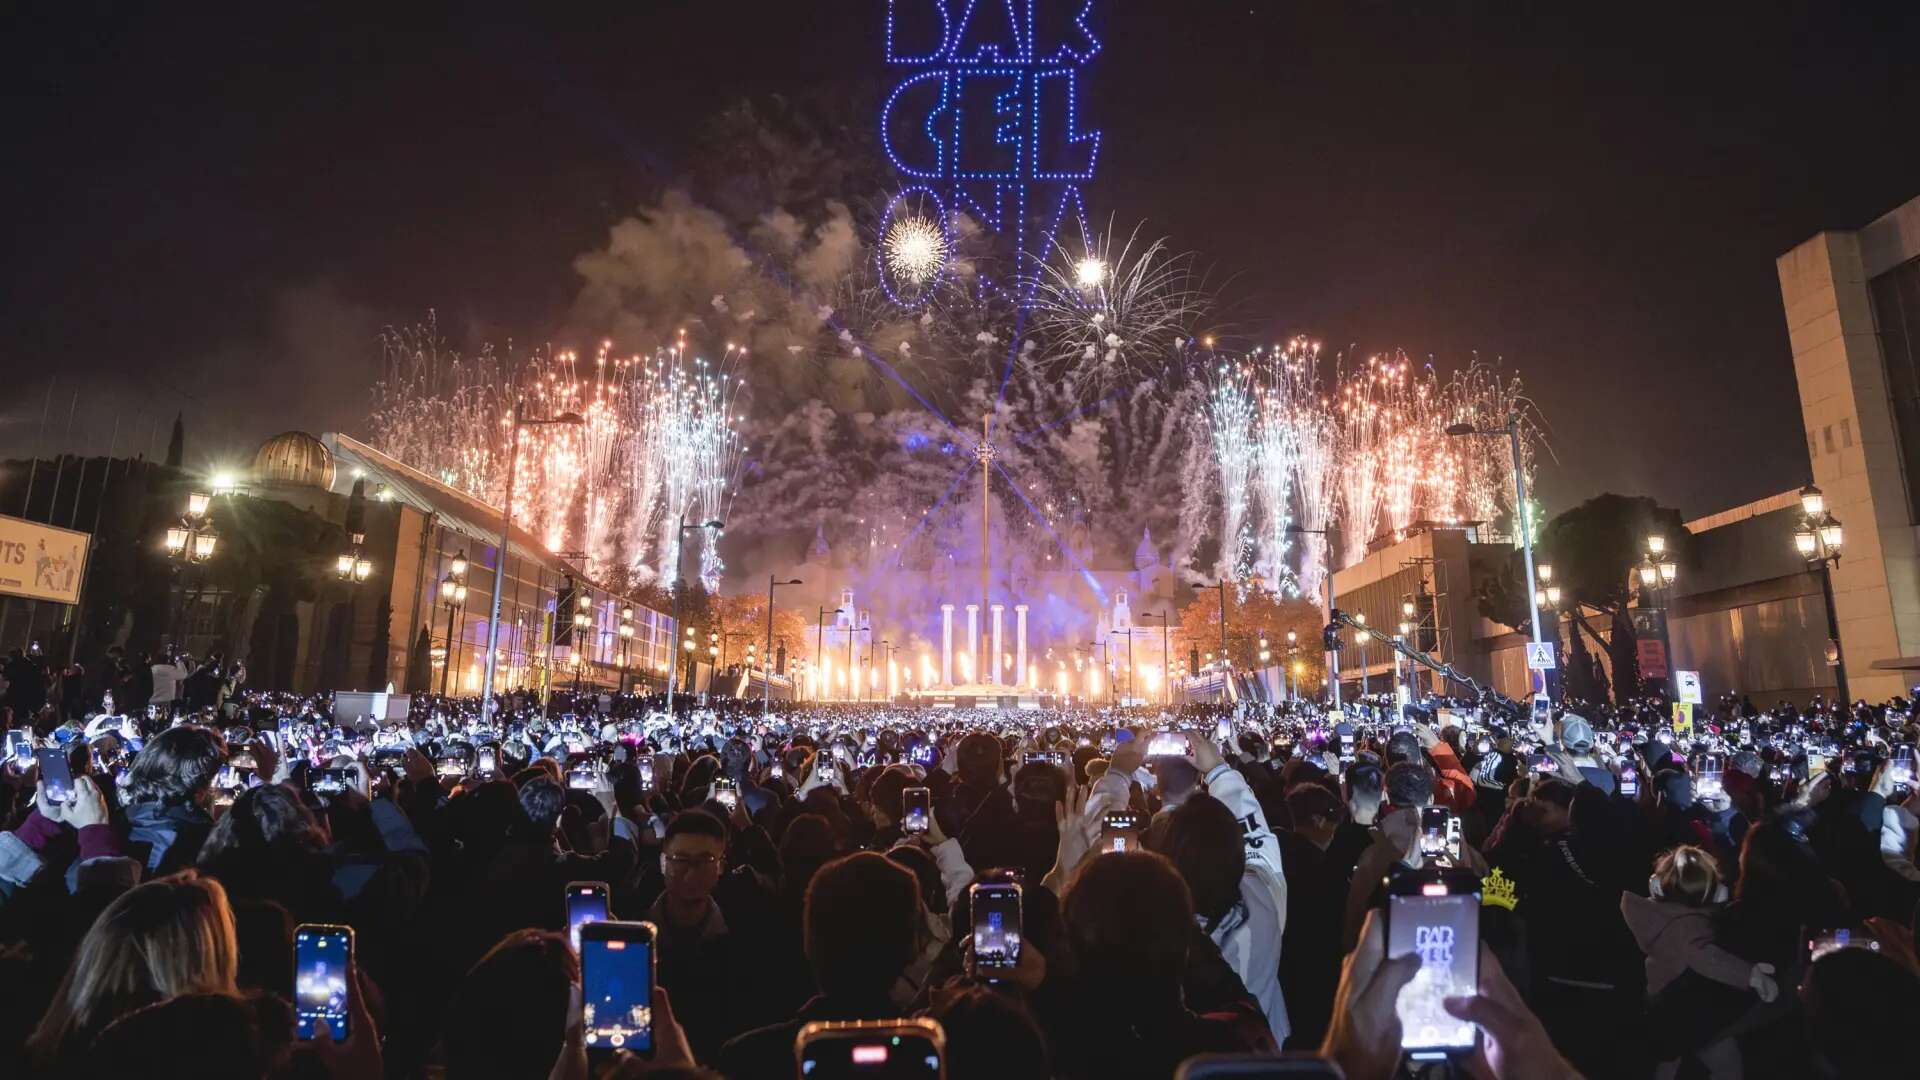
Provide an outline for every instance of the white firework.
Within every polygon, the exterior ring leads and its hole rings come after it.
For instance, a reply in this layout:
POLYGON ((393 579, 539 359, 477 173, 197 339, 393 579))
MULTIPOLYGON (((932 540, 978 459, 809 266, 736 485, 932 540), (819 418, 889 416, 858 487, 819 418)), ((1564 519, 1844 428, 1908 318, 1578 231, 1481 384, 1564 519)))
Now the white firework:
POLYGON ((1217 570, 1220 579, 1240 581, 1246 575, 1246 528, 1250 484, 1257 453, 1254 441, 1255 411, 1248 370, 1244 365, 1222 364, 1215 372, 1214 386, 1208 406, 1215 462, 1221 493, 1221 518, 1220 549, 1217 570))
POLYGON ((948 241, 944 229, 936 222, 922 216, 901 216, 891 224, 882 240, 884 254, 889 272, 898 280, 918 286, 926 284, 938 273, 948 258, 948 241))
POLYGON ((1097 397, 1160 375, 1193 334, 1210 298, 1194 279, 1188 256, 1171 254, 1164 239, 1142 244, 1137 229, 1121 242, 1112 235, 1085 238, 1077 251, 1057 242, 1051 259, 1038 260, 1031 315, 1032 335, 1041 342, 1034 362, 1051 377, 1060 378, 1078 393, 1097 397))

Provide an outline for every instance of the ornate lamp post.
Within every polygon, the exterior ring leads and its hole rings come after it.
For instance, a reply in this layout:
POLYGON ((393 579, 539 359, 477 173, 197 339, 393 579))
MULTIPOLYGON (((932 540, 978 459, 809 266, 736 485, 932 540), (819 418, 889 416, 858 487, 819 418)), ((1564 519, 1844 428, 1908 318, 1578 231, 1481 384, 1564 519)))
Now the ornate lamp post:
POLYGON ((1667 672, 1666 679, 1671 693, 1674 666, 1670 641, 1668 614, 1672 587, 1677 578, 1677 564, 1666 548, 1665 536, 1651 533, 1646 539, 1646 551, 1636 571, 1648 612, 1648 619, 1660 643, 1667 672))
POLYGON ((634 610, 630 605, 622 608, 618 632, 621 642, 621 670, 619 686, 619 692, 624 695, 628 689, 628 676, 630 665, 632 639, 635 633, 634 618, 634 610))
POLYGON ((1831 578, 1832 569, 1840 561, 1843 536, 1842 524, 1827 510, 1823 494, 1817 487, 1810 485, 1801 491, 1803 518, 1794 538, 1796 549, 1810 568, 1819 568, 1828 631, 1827 662, 1834 668, 1837 695, 1843 710, 1852 707, 1837 622, 1837 612, 1831 578))

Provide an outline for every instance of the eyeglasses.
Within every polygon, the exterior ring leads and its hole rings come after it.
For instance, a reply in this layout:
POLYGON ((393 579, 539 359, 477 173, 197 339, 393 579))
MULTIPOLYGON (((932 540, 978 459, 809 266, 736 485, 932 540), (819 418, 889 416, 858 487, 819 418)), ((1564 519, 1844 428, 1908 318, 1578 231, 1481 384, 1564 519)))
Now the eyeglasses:
POLYGON ((716 867, 723 861, 722 857, 710 855, 668 855, 663 857, 669 869, 685 872, 710 869, 716 867))

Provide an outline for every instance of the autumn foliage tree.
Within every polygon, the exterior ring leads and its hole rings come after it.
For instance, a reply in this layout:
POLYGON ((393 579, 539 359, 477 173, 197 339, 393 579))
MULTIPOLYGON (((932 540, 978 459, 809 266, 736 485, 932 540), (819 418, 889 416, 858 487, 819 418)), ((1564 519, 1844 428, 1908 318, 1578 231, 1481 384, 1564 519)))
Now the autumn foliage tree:
MULTIPOLYGON (((1274 592, 1249 586, 1242 594, 1230 584, 1226 590, 1226 649, 1235 667, 1245 670, 1259 668, 1260 641, 1267 641, 1268 664, 1288 663, 1287 632, 1296 633, 1299 645, 1292 659, 1299 665, 1298 684, 1316 688, 1324 677, 1325 659, 1320 644, 1324 618, 1319 604, 1306 598, 1280 596, 1274 592)), ((1202 590, 1180 612, 1174 631, 1176 660, 1197 649, 1204 663, 1209 652, 1216 655, 1221 651, 1221 592, 1217 589, 1202 590)))

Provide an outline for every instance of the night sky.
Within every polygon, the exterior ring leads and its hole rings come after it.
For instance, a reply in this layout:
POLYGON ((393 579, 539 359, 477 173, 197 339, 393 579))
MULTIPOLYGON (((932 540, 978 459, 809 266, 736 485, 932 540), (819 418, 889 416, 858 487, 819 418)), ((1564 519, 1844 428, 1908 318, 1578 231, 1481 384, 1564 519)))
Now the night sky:
MULTIPOLYGON (((1108 46, 1082 89, 1086 120, 1106 134, 1089 208, 1199 253, 1238 328, 1265 341, 1304 331, 1334 348, 1394 349, 1454 367, 1475 351, 1520 369, 1550 423, 1556 455, 1540 479, 1550 513, 1600 491, 1644 492, 1698 515, 1804 483, 1808 470, 1773 259, 1821 228, 1856 228, 1920 192, 1920 4, 1727 4, 1358 4, 1312 0, 1103 0, 1095 9, 1108 46)), ((185 410, 194 461, 234 460, 277 429, 361 431, 380 327, 435 311, 454 343, 566 341, 577 255, 604 243, 608 227, 691 167, 697 132, 737 97, 845 88, 848 124, 874 126, 882 88, 881 0, 633 0, 495 8, 478 4, 133 5, 68 2, 11 4, 0 23, 9 255, 0 266, 0 454, 30 449, 50 399, 55 443, 80 392, 70 445, 104 452, 117 416, 122 451, 185 410)))

